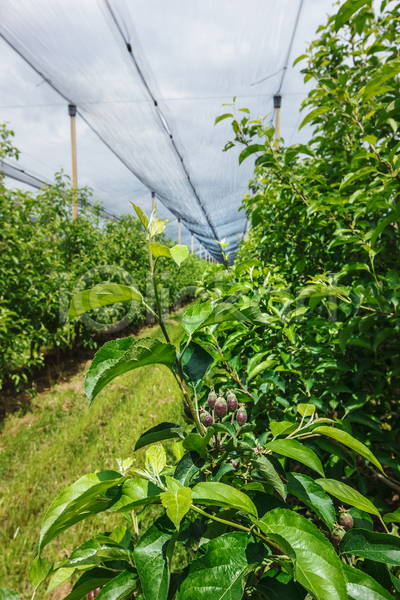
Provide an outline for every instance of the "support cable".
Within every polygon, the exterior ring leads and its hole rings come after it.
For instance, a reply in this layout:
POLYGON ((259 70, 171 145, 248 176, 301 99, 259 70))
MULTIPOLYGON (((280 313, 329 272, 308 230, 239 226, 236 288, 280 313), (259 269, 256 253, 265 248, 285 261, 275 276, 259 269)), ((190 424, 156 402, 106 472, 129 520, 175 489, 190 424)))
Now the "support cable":
MULTIPOLYGON (((37 189, 40 189, 45 186, 52 186, 53 184, 43 180, 36 176, 29 173, 25 170, 11 165, 4 161, 3 160, 0 166, 0 171, 4 176, 26 184, 37 189)), ((111 219, 115 221, 120 221, 120 218, 100 206, 101 207, 96 207, 103 217, 111 219)), ((95 206, 92 202, 86 201, 89 206, 95 206)), ((82 202, 79 206, 83 206, 82 202)))
POLYGON ((299 8, 296 19, 291 38, 285 63, 283 69, 283 71, 281 79, 278 90, 276 95, 279 95, 282 87, 287 68, 292 48, 299 21, 304 1, 305 0, 300 0, 299 8))
POLYGON ((191 180, 190 175, 181 154, 178 149, 167 121, 160 108, 156 99, 150 89, 145 77, 140 68, 133 52, 131 44, 127 39, 110 5, 109 0, 105 0, 105 3, 109 11, 114 23, 118 30, 126 46, 130 56, 142 82, 154 104, 160 120, 165 130, 170 137, 173 148, 181 163, 185 174, 193 191, 195 197, 217 241, 218 235, 206 208, 200 198, 191 180))
POLYGON ((285 62, 283 67, 277 71, 257 81, 250 84, 252 86, 257 85, 275 76, 282 72, 282 76, 280 82, 277 93, 274 95, 278 95, 280 93, 287 68, 289 59, 298 25, 300 16, 302 9, 304 0, 300 0, 300 4, 291 38, 288 51, 285 62))

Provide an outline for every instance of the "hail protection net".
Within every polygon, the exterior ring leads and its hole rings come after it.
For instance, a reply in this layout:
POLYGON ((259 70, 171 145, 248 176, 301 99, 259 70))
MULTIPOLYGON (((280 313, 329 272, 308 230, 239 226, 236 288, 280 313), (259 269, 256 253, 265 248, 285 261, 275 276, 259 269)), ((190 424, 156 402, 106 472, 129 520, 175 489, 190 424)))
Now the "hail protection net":
MULTIPOLYGON (((143 197, 144 190, 154 191, 158 199, 215 258, 221 258, 218 240, 226 239, 232 257, 246 229, 246 214, 238 211, 253 171, 254 161, 249 159, 238 167, 238 149, 222 152, 223 147, 232 135, 228 120, 214 127, 215 117, 227 111, 221 105, 237 96, 238 107, 247 107, 254 117, 272 112, 272 96, 279 91, 292 101, 286 138, 295 132, 299 104, 306 93, 297 69, 295 79, 288 77, 288 71, 294 58, 304 50, 331 4, 325 0, 249 0, 245 6, 237 0, 202 1, 186 0, 84 0, 0 0, 0 36, 63 97, 63 102, 76 104, 79 114, 107 147, 143 185, 139 196, 143 197), (296 25, 300 27, 301 35, 289 53, 296 25)), ((130 210, 129 200, 136 200, 133 194, 106 208, 119 213, 130 210)), ((146 201, 137 202, 147 210, 149 195, 146 191, 146 201)))

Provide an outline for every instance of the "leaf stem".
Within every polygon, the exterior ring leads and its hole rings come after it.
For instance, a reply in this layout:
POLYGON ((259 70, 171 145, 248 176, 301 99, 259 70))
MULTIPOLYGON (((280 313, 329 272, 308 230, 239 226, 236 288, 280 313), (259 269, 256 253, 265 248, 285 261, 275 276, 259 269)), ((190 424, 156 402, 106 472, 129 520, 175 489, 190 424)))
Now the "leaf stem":
MULTIPOLYGON (((201 436, 205 437, 205 432, 199 418, 198 413, 195 408, 188 392, 185 379, 183 372, 180 358, 177 358, 176 362, 179 378, 175 377, 180 386, 186 402, 191 411, 193 419, 196 424, 201 436)), ((156 267, 158 259, 157 257, 153 264, 152 254, 150 248, 150 243, 149 241, 148 248, 151 276, 152 277, 154 293, 158 316, 158 321, 167 343, 171 343, 170 339, 163 320, 160 301, 158 293, 156 275, 156 267)))
POLYGON ((207 329, 211 336, 223 361, 226 366, 226 367, 240 387, 241 387, 245 394, 247 394, 251 399, 252 397, 251 393, 245 388, 245 387, 241 382, 238 376, 234 370, 230 367, 228 363, 225 359, 223 355, 222 351, 215 336, 213 334, 210 328, 208 327, 207 329))
MULTIPOLYGON (((151 263, 153 286, 158 315, 159 317, 159 323, 167 343, 170 343, 170 339, 163 320, 160 301, 158 293, 157 283, 155 275, 156 271, 157 257, 154 263, 154 268, 152 265, 152 261, 151 263)), ((149 252, 151 256, 151 252, 149 248, 149 252)))
POLYGON ((192 504, 191 509, 200 514, 206 517, 229 526, 234 527, 247 533, 251 533, 269 545, 282 552, 282 555, 279 555, 281 559, 289 559, 289 557, 283 554, 283 549, 277 544, 273 541, 251 528, 246 527, 237 523, 229 521, 222 519, 204 511, 198 507, 192 504))
POLYGON ((386 532, 387 533, 389 534, 390 533, 384 521, 381 516, 380 514, 379 516, 380 520, 386 532))

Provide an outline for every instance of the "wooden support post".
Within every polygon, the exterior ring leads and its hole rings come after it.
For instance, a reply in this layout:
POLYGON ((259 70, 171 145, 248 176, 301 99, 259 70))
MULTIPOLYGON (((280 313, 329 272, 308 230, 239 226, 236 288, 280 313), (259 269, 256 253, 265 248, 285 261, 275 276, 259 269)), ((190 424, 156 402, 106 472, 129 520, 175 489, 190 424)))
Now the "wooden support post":
POLYGON ((181 244, 181 222, 179 217, 178 220, 178 243, 181 244))
POLYGON ((191 237, 191 253, 193 256, 194 252, 194 237, 192 232, 191 237))
POLYGON ((199 243, 199 257, 201 260, 202 250, 201 243, 199 243))
POLYGON ((274 105, 276 117, 275 136, 277 149, 279 150, 280 146, 280 117, 281 101, 281 97, 278 93, 278 95, 274 96, 274 105))
MULTIPOLYGON (((155 193, 153 190, 151 195, 152 197, 152 212, 154 211, 155 207, 155 193)), ((157 241, 156 240, 155 235, 152 239, 153 242, 157 241)))
POLYGON ((70 118, 71 132, 71 140, 72 162, 72 175, 73 197, 73 220, 77 220, 78 216, 77 178, 77 164, 76 141, 76 127, 75 122, 76 110, 76 106, 73 104, 69 104, 68 109, 70 118))

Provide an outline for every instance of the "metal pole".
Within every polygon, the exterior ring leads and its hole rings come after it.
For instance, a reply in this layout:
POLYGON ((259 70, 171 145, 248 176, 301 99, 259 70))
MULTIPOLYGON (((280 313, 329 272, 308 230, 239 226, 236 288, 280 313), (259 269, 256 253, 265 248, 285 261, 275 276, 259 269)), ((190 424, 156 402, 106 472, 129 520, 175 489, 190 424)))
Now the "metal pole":
POLYGON ((76 220, 78 217, 78 208, 77 185, 77 165, 76 142, 76 127, 75 122, 76 110, 76 106, 73 104, 69 104, 68 109, 69 114, 70 118, 71 132, 71 139, 72 161, 72 175, 73 197, 73 220, 76 220))
POLYGON ((202 250, 201 243, 199 243, 199 257, 201 260, 201 254, 202 250))
POLYGON ((178 243, 181 244, 181 225, 180 218, 178 218, 178 243))
POLYGON ((276 125, 275 130, 276 146, 279 151, 280 143, 280 117, 281 101, 281 97, 278 93, 278 95, 274 96, 274 105, 276 116, 276 125))
POLYGON ((193 256, 194 252, 194 237, 192 233, 191 235, 191 253, 193 256))

